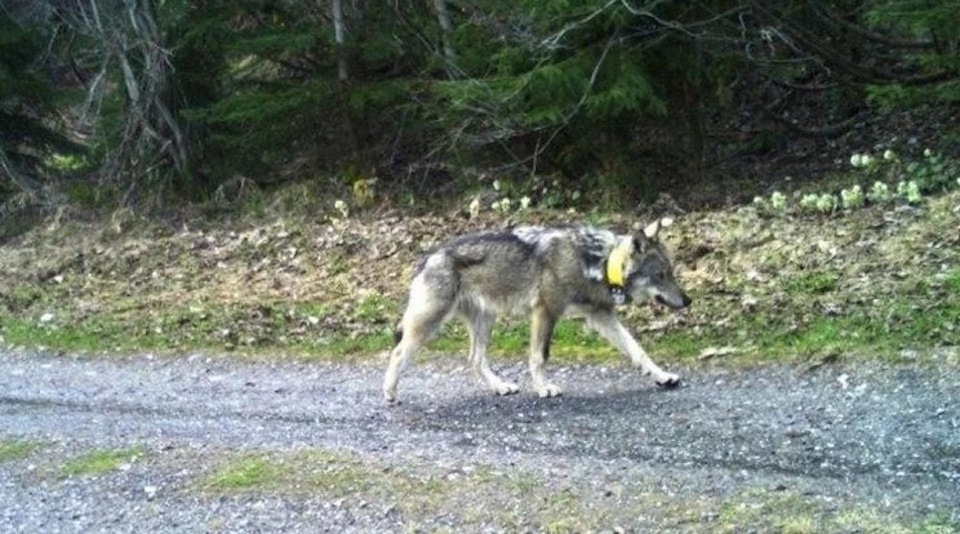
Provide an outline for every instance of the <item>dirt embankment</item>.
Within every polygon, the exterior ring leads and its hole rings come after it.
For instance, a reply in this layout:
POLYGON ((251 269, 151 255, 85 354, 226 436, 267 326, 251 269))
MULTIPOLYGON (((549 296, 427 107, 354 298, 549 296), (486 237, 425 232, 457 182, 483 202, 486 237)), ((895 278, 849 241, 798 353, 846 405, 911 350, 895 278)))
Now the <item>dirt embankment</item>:
MULTIPOLYGON (((52 328, 82 326, 104 346, 132 336, 155 348, 206 347, 320 351, 337 340, 381 336, 386 340, 403 304, 410 267, 425 249, 465 231, 503 227, 518 223, 589 222, 628 230, 638 221, 628 216, 595 217, 561 212, 526 211, 506 217, 487 212, 471 219, 466 206, 441 215, 410 217, 397 214, 366 215, 323 222, 304 219, 261 218, 253 222, 181 223, 174 227, 149 223, 118 233, 114 227, 72 224, 53 231, 40 229, 3 245, 0 261, 0 313, 52 328)), ((947 230, 960 226, 960 192, 927 199, 920 205, 871 207, 832 216, 765 216, 750 208, 673 215, 676 222, 663 235, 676 256, 678 278, 696 298, 698 304, 682 316, 641 307, 624 308, 627 318, 654 339, 677 331, 703 336, 718 335, 718 328, 741 329, 750 324, 776 325, 786 334, 804 329, 825 317, 856 321, 861 315, 895 333, 909 330, 912 319, 940 305, 954 306, 960 279, 960 234, 947 230)), ((960 344, 960 327, 940 324, 903 341, 943 346, 960 344)), ((744 338, 730 341, 734 344, 749 344, 744 338)))

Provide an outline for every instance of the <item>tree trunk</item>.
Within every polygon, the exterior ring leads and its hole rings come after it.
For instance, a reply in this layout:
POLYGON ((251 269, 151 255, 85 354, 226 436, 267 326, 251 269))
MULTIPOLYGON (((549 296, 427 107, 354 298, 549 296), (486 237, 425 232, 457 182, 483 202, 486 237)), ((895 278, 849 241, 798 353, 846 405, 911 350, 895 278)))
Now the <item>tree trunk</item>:
POLYGON ((334 26, 337 60, 338 81, 342 84, 348 80, 349 73, 348 72, 345 46, 346 36, 346 29, 344 20, 342 0, 332 0, 332 15, 334 26))
POLYGON ((345 135, 351 160, 357 160, 359 153, 359 145, 349 107, 349 76, 348 59, 346 45, 346 35, 347 31, 343 9, 343 0, 331 0, 331 8, 334 27, 334 35, 336 47, 338 90, 338 97, 341 120, 345 135))
POLYGON ((436 12, 438 23, 441 29, 441 38, 446 71, 450 78, 456 78, 459 71, 456 67, 456 55, 452 41, 453 26, 448 8, 447 0, 434 0, 434 5, 436 12))

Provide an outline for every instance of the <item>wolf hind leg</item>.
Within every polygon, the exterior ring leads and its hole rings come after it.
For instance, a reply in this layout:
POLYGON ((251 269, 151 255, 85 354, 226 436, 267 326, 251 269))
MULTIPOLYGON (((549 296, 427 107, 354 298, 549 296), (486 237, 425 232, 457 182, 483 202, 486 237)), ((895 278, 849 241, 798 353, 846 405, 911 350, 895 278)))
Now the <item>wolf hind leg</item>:
POLYGON ((397 386, 400 374, 414 354, 433 337, 450 316, 453 305, 453 298, 442 291, 416 280, 411 290, 410 301, 400 324, 399 333, 399 341, 392 351, 384 380, 383 389, 385 400, 389 403, 395 403, 397 399, 397 386))
POLYGON ((467 304, 462 307, 459 315, 467 327, 470 337, 469 359, 472 367, 477 376, 483 380, 486 385, 498 395, 509 395, 519 391, 519 387, 516 383, 505 381, 495 374, 490 367, 487 357, 487 351, 496 317, 494 313, 479 306, 467 304))

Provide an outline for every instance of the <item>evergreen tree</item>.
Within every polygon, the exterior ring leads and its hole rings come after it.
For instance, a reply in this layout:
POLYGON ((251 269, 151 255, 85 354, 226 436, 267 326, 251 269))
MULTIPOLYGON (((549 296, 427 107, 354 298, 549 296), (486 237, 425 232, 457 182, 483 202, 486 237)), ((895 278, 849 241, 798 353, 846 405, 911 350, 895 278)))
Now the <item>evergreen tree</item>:
POLYGON ((80 148, 66 137, 57 114, 58 94, 51 80, 51 74, 55 73, 58 66, 51 62, 45 62, 44 48, 46 35, 42 28, 18 22, 5 10, 0 10, 0 204, 5 205, 15 197, 22 203, 49 203, 51 159, 55 154, 77 154, 80 148))

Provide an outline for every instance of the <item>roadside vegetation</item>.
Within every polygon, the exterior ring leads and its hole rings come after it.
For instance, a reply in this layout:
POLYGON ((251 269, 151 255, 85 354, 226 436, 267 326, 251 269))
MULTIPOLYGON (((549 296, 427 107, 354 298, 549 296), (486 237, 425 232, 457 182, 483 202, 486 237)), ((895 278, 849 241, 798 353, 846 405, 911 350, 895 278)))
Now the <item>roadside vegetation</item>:
POLYGON ((556 480, 516 468, 484 465, 438 466, 421 461, 409 461, 397 466, 385 460, 374 460, 350 453, 308 449, 299 452, 238 455, 221 460, 218 468, 197 482, 197 489, 210 497, 245 495, 278 495, 290 498, 320 498, 338 508, 364 509, 381 514, 411 531, 420 528, 418 521, 429 518, 430 529, 484 529, 527 530, 556 533, 615 530, 626 527, 691 532, 737 532, 750 529, 798 534, 820 532, 956 533, 950 519, 936 514, 908 519, 874 505, 821 499, 811 490, 749 486, 727 495, 693 496, 662 489, 657 481, 638 478, 598 486, 577 484, 569 480, 556 480))
POLYGON ((122 449, 113 449, 91 450, 66 460, 59 470, 60 478, 66 478, 103 475, 122 468, 126 465, 133 463, 144 456, 146 452, 141 446, 122 449))
POLYGON ((9 462, 25 459, 43 447, 39 442, 16 439, 9 439, 5 438, 0 440, 0 463, 9 462))
MULTIPOLYGON (((0 335, 7 346, 42 346, 52 350, 99 352, 175 352, 200 351, 326 359, 363 358, 392 346, 392 332, 405 302, 410 269, 422 251, 459 232, 525 222, 594 221, 601 213, 531 208, 506 214, 489 209, 470 217, 468 196, 463 207, 432 215, 364 214, 344 218, 332 212, 321 220, 308 213, 285 212, 170 228, 146 221, 119 233, 111 226, 75 223, 31 233, 3 255, 0 282, 4 299, 0 335)), ((751 204, 729 210, 703 211, 679 215, 664 236, 677 258, 679 279, 695 298, 695 306, 680 314, 645 305, 624 307, 629 323, 661 359, 730 361, 817 360, 838 356, 897 360, 938 353, 929 349, 960 346, 960 237, 944 229, 956 227, 960 192, 950 187, 912 202, 902 199, 827 213, 782 212, 774 215, 751 204)), ((620 357, 580 322, 566 319, 558 327, 553 354, 566 362, 614 362, 620 357)), ((494 353, 506 359, 524 358, 528 336, 526 320, 504 319, 495 332, 494 353)), ((452 323, 431 346, 438 353, 465 353, 467 340, 463 328, 452 323)), ((629 230, 635 218, 606 213, 601 223, 629 230)))

